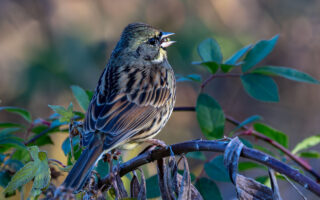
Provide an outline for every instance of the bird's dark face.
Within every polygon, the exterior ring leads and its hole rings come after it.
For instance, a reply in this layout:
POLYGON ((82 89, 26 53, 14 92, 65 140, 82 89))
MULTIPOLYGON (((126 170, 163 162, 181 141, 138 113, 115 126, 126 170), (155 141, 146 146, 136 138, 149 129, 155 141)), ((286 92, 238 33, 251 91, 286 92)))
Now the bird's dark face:
POLYGON ((134 23, 128 25, 124 30, 121 37, 120 41, 122 50, 130 52, 135 52, 138 57, 148 61, 155 62, 162 62, 166 57, 166 48, 175 42, 174 41, 170 41, 169 36, 174 34, 172 33, 160 31, 146 24, 140 23, 134 23))

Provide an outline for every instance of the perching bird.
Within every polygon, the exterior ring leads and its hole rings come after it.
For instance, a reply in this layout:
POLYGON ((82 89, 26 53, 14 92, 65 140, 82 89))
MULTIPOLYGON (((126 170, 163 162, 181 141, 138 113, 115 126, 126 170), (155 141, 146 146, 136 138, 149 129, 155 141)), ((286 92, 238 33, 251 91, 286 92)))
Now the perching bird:
POLYGON ((144 23, 132 23, 125 28, 118 43, 112 53, 108 63, 100 78, 93 97, 87 111, 84 123, 83 144, 86 148, 69 173, 62 186, 73 190, 77 192, 81 190, 95 165, 101 156, 107 152, 125 144, 138 143, 145 141, 155 136, 164 126, 167 122, 174 108, 176 84, 174 73, 167 59, 167 55, 166 48, 175 42, 167 38, 174 33, 160 31, 144 23))

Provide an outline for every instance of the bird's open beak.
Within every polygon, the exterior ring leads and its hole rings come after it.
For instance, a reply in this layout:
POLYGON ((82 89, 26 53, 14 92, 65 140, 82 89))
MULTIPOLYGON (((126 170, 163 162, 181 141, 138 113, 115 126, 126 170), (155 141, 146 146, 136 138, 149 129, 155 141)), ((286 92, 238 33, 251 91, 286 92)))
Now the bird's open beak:
POLYGON ((164 48, 168 47, 174 43, 175 43, 175 41, 171 41, 169 37, 169 36, 174 35, 174 33, 168 32, 162 32, 162 34, 160 40, 160 45, 163 49, 164 48))

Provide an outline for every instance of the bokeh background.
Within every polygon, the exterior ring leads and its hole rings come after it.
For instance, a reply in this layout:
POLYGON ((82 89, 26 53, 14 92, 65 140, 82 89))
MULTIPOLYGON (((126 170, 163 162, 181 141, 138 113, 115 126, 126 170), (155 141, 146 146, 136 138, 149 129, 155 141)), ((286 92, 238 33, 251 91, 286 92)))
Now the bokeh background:
MULTIPOLYGON (((71 101, 76 104, 70 89, 70 85, 78 85, 89 90, 93 90, 111 52, 120 36, 122 29, 129 23, 138 21, 148 23, 163 30, 177 33, 172 39, 178 42, 168 49, 169 59, 176 73, 184 75, 195 73, 202 74, 204 78, 208 75, 207 70, 199 66, 190 65, 192 61, 199 60, 196 48, 200 41, 212 36, 220 43, 225 59, 243 46, 261 39, 267 39, 279 33, 280 37, 274 51, 263 63, 282 66, 289 66, 308 73, 320 80, 320 1, 278 0, 263 1, 255 0, 149 0, 86 1, 42 0, 27 1, 11 0, 0 0, 0 106, 18 106, 30 110, 34 119, 40 117, 45 118, 54 113, 47 104, 67 106, 71 101)), ((290 148, 306 137, 320 132, 320 120, 319 109, 320 87, 281 79, 275 79, 279 83, 280 103, 262 103, 254 100, 246 95, 238 79, 214 80, 205 90, 218 100, 227 114, 241 120, 254 114, 258 114, 264 117, 264 122, 288 134, 290 139, 290 148)), ((194 113, 174 113, 167 126, 158 137, 169 144, 203 137, 197 124, 194 113)), ((195 104, 199 89, 199 84, 188 82, 178 83, 177 106, 191 106, 195 104)), ((50 157, 65 161, 61 148, 61 143, 68 134, 58 134, 53 137, 55 145, 48 145, 44 149, 48 151, 50 157)), ((280 181, 280 190, 284 199, 297 199, 297 194, 288 183, 280 181)), ((231 185, 223 183, 218 186, 227 200, 232 198, 231 185)), ((0 111, 0 121, 17 121, 16 116, 0 111)), ((320 170, 319 160, 309 160, 317 172, 320 170)), ((201 165, 191 162, 192 168, 196 174, 201 165)), ((311 193, 301 189, 307 197, 316 198, 311 193)), ((258 172, 246 173, 254 177, 258 172)), ((228 126, 227 130, 233 128, 228 126)))

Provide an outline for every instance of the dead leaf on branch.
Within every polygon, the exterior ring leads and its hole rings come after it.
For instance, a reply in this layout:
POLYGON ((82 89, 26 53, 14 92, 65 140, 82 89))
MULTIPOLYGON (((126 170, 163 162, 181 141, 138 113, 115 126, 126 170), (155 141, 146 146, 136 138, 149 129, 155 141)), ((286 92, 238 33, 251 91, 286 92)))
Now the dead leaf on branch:
POLYGON ((164 158, 158 160, 157 165, 159 184, 160 191, 162 199, 174 200, 176 199, 191 200, 201 200, 203 199, 198 191, 191 183, 190 173, 189 168, 186 157, 184 156, 181 157, 184 165, 184 171, 183 176, 178 173, 178 169, 175 157, 172 154, 168 159, 164 158), (166 162, 167 159, 167 164, 166 162))
POLYGON ((244 146, 242 142, 236 137, 231 140, 227 146, 225 150, 224 159, 224 163, 229 172, 229 176, 236 188, 238 199, 243 200, 281 200, 277 183, 274 174, 268 173, 273 182, 273 189, 270 188, 250 178, 238 174, 238 165, 241 152, 244 146))
POLYGON ((191 185, 191 181, 189 168, 186 157, 183 154, 182 158, 184 163, 184 171, 180 186, 180 189, 178 197, 180 197, 177 199, 182 200, 187 199, 191 199, 191 191, 190 189, 191 185))
POLYGON ((139 184, 137 173, 136 175, 136 171, 133 171, 133 177, 130 183, 130 198, 137 198, 139 200, 145 200, 146 198, 146 182, 145 177, 142 170, 140 168, 139 170, 141 173, 140 183, 139 184))

